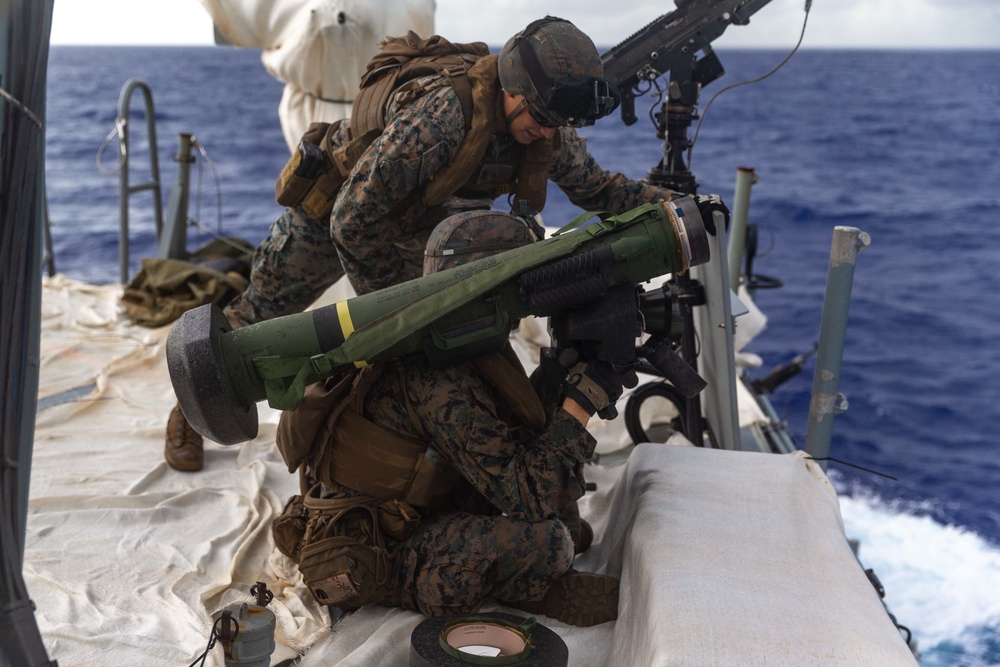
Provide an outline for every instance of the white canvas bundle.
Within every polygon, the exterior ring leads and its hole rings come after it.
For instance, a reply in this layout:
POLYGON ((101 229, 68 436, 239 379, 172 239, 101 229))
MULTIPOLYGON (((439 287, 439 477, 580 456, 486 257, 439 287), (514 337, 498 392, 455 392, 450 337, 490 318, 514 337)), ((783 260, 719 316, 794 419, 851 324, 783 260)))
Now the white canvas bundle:
MULTIPOLYGON (((24 571, 43 639, 59 665, 136 664, 188 664, 206 648, 213 611, 248 598, 251 585, 262 580, 275 595, 268 608, 278 617, 274 663, 308 650, 301 667, 351 667, 407 664, 411 632, 424 618, 417 612, 374 606, 363 608, 330 630, 329 617, 305 587, 294 563, 274 549, 270 526, 298 485, 274 445, 278 412, 260 403, 260 432, 256 440, 230 447, 207 443, 205 469, 196 473, 173 472, 163 461, 164 426, 173 401, 163 342, 171 326, 143 330, 119 312, 120 285, 94 286, 60 277, 43 280, 40 408, 36 420, 24 571)), ((581 500, 581 513, 595 527, 595 545, 576 562, 577 569, 607 573, 622 580, 618 622, 578 629, 545 617, 540 620, 567 643, 573 667, 734 665, 782 667, 805 665, 915 667, 915 662, 847 544, 836 494, 818 465, 799 454, 775 455, 694 448, 677 435, 667 444, 640 444, 627 459, 613 456, 623 425, 616 419, 599 437, 600 463, 586 465, 586 479, 597 486, 581 500)), ((343 280, 320 301, 322 306, 353 296, 343 280)), ((206 664, 222 666, 222 650, 216 646, 206 664)), ((511 611, 488 601, 483 611, 511 611)))
POLYGON ((435 0, 201 0, 222 35, 235 46, 263 49, 261 59, 268 73, 286 84, 278 110, 282 131, 290 150, 294 150, 310 122, 320 121, 332 122, 349 116, 352 101, 365 67, 384 37, 404 34, 411 29, 424 38, 434 34, 435 0))

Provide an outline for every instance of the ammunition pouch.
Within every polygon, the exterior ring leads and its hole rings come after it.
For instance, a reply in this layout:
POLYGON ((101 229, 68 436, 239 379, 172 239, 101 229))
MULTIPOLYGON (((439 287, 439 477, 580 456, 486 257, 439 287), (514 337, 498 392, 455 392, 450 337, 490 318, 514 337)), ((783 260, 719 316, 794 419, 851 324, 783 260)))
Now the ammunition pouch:
POLYGON ((308 514, 304 504, 302 495, 293 495, 287 502, 282 512, 272 523, 272 535, 276 548, 283 554, 298 564, 300 560, 300 554, 308 522, 308 514))
POLYGON ((333 123, 313 122, 303 136, 298 147, 282 170, 275 184, 276 202, 285 207, 300 206, 309 217, 318 220, 323 220, 329 216, 337 196, 354 165, 379 133, 375 132, 357 137, 338 147, 333 147, 331 139, 340 130, 341 120, 333 123))
POLYGON ((404 437, 382 428, 349 409, 343 411, 333 430, 327 446, 317 454, 312 472, 319 480, 343 485, 387 502, 397 500, 414 507, 434 508, 443 505, 460 477, 450 464, 436 455, 435 450, 428 450, 426 442, 404 437))
POLYGON ((419 522, 419 514, 411 507, 399 501, 384 503, 367 496, 327 499, 318 497, 321 487, 317 485, 301 500, 308 517, 298 563, 303 579, 321 605, 333 605, 345 610, 381 602, 390 592, 389 585, 392 563, 385 542, 386 536, 397 539, 408 537, 419 522))
POLYGON ((348 404, 347 399, 357 383, 359 375, 357 369, 351 368, 343 372, 332 375, 319 382, 307 386, 302 401, 295 411, 283 413, 280 418, 276 440, 276 445, 290 472, 296 472, 304 463, 308 464, 317 449, 325 445, 329 437, 329 423, 335 423, 348 404))
MULTIPOLYGON (((427 447, 426 433, 423 439, 414 439, 384 428, 366 419, 362 414, 364 398, 385 369, 385 364, 377 364, 358 371, 353 369, 307 387, 302 401, 296 411, 283 413, 279 422, 276 444, 291 473, 304 465, 311 477, 328 486, 342 485, 389 504, 398 502, 406 507, 435 508, 445 503, 460 476, 448 462, 427 447)), ((402 392, 402 380, 394 374, 391 379, 398 392, 402 392)), ((411 421, 419 430, 419 419, 411 412, 411 421)))

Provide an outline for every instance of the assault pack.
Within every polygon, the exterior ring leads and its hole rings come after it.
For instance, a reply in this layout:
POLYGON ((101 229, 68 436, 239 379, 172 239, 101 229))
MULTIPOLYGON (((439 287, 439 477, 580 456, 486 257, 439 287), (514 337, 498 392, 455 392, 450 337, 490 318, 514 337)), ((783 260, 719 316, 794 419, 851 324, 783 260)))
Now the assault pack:
POLYGON ((468 78, 469 71, 482 57, 490 55, 486 43, 454 43, 440 36, 422 39, 411 30, 405 37, 389 37, 384 40, 381 49, 368 64, 352 107, 351 120, 346 140, 335 148, 331 140, 340 129, 342 121, 312 123, 276 182, 276 200, 285 207, 301 206, 311 218, 321 219, 329 215, 340 188, 363 153, 386 128, 386 109, 392 95, 401 104, 414 100, 437 87, 451 85, 461 101, 467 132, 471 127, 474 107, 472 82, 468 78), (421 80, 430 75, 441 75, 429 83, 421 80))

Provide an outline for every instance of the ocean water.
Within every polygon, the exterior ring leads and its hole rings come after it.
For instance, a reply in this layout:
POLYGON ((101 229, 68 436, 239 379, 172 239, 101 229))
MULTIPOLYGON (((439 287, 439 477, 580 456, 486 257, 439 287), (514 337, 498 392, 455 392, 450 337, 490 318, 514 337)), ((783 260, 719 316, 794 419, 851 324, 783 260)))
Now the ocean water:
MULTIPOLYGON (((758 292, 758 304, 769 317, 767 332, 748 347, 766 360, 756 376, 812 347, 818 334, 833 227, 847 224, 869 233, 873 244, 858 256, 840 389, 849 398, 849 410, 836 418, 831 456, 882 475, 831 462, 831 477, 839 490, 848 534, 861 540, 861 559, 881 577, 892 613, 916 635, 927 667, 1000 665, 1000 463, 995 423, 1000 403, 1000 345, 995 344, 1000 296, 991 279, 1000 251, 1000 78, 1000 52, 802 51, 769 80, 725 92, 705 110, 706 103, 722 86, 759 76, 779 62, 785 53, 718 50, 728 74, 703 91, 701 126, 691 165, 703 193, 714 192, 731 201, 737 166, 753 167, 760 178, 751 197, 750 220, 761 229, 755 271, 783 280, 783 288, 758 292)), ((98 151, 115 124, 120 88, 130 77, 148 82, 153 92, 164 206, 178 168, 172 160, 180 132, 191 132, 205 149, 192 167, 191 217, 215 231, 259 242, 280 210, 273 200, 273 180, 288 156, 276 118, 282 85, 265 74, 257 51, 216 48, 53 47, 51 57, 47 119, 47 184, 56 269, 71 277, 100 283, 118 280, 119 212, 117 141, 98 151)), ((648 95, 637 100, 638 124, 626 128, 616 116, 585 131, 592 152, 604 167, 642 178, 663 151, 646 117, 653 101, 648 95)), ((813 369, 807 369, 771 397, 799 445, 804 441, 813 369)), ((141 192, 132 196, 130 246, 133 272, 140 258, 155 254, 152 197, 141 192)), ((133 184, 148 177, 144 114, 137 94, 132 105, 133 184)), ((548 225, 562 225, 577 212, 555 189, 544 214, 548 225)), ((209 239, 207 232, 190 231, 191 248, 209 239)))

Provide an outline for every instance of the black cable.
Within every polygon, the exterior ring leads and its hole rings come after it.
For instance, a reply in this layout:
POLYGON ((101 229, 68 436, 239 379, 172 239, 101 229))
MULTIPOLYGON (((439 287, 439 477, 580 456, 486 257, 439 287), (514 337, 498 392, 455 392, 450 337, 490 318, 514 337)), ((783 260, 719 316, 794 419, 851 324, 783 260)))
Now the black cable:
POLYGON ((686 432, 685 413, 686 399, 676 387, 663 382, 651 382, 642 385, 634 390, 630 395, 626 403, 624 418, 626 429, 634 444, 650 441, 641 423, 639 415, 642 404, 649 398, 658 397, 666 399, 677 409, 681 432, 686 432))
MULTIPOLYGON (((216 225, 217 234, 221 239, 222 233, 222 192, 221 179, 216 165, 209 155, 206 148, 195 138, 192 139, 193 146, 202 156, 211 169, 215 183, 216 195, 217 220, 216 225)), ((202 178, 203 170, 201 162, 198 162, 198 189, 196 197, 196 209, 197 219, 201 220, 201 206, 202 178)))
MULTIPOLYGON (((226 616, 220 616, 213 624, 205 651, 197 657, 194 660, 188 667, 197 667, 197 664, 204 665, 207 657, 216 644, 218 637, 218 628, 226 616)), ((230 618, 237 627, 237 634, 238 632, 239 626, 238 622, 230 617, 230 618)))
POLYGON ((812 0, 806 0, 805 7, 805 16, 800 35, 796 44, 781 62, 765 74, 758 77, 729 85, 716 92, 703 109, 687 152, 687 164, 689 171, 691 168, 693 153, 693 149, 697 140, 700 128, 708 110, 717 97, 729 90, 742 86, 760 82, 768 78, 784 66, 797 51, 801 45, 803 40, 811 8, 812 0))
POLYGON ((818 458, 807 456, 807 460, 820 461, 830 461, 876 475, 889 479, 893 481, 899 481, 896 477, 854 464, 838 459, 831 457, 826 457, 818 458))

